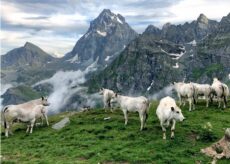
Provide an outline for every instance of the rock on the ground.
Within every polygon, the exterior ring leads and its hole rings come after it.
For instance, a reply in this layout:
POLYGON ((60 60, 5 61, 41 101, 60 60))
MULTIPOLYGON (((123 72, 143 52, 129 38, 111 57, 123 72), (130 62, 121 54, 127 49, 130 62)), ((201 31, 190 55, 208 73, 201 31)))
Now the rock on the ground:
POLYGON ((69 117, 66 117, 64 118, 60 121, 52 126, 53 129, 58 130, 62 129, 64 127, 68 124, 70 123, 69 117))
POLYGON ((202 149, 201 148, 201 152, 208 156, 213 157, 214 161, 217 159, 220 159, 226 157, 224 158, 230 159, 230 128, 227 128, 225 132, 225 133, 224 137, 217 142, 206 148, 202 149))

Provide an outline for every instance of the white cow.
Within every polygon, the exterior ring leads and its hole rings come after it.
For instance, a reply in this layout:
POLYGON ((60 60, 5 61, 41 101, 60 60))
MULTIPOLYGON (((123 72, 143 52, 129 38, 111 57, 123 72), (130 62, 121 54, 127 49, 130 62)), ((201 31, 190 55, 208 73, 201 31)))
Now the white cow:
POLYGON ((104 108, 106 112, 106 108, 110 108, 111 112, 113 112, 112 108, 111 107, 111 101, 110 103, 111 98, 115 96, 115 92, 111 90, 103 88, 101 88, 99 92, 99 94, 103 95, 103 98, 104 108))
POLYGON ((214 78, 213 81, 212 87, 214 91, 216 96, 217 96, 218 104, 219 109, 221 105, 221 101, 223 101, 223 108, 226 108, 227 102, 227 98, 229 95, 229 90, 228 86, 220 81, 216 78, 214 78))
POLYGON ((146 126, 145 125, 148 115, 149 104, 150 104, 148 99, 147 98, 142 96, 138 97, 131 97, 119 95, 116 93, 114 97, 111 100, 112 103, 117 102, 121 108, 122 112, 123 110, 125 121, 125 125, 127 125, 128 121, 128 112, 138 112, 139 114, 141 125, 140 130, 144 130, 142 129, 146 126))
POLYGON ((193 111, 195 108, 195 88, 191 83, 177 82, 179 83, 174 82, 174 88, 176 91, 179 99, 180 105, 181 107, 182 103, 182 100, 184 105, 185 105, 185 100, 186 98, 189 102, 189 111, 191 111, 193 106, 193 111))
POLYGON ((176 103, 174 99, 168 96, 161 99, 156 111, 156 114, 160 122, 161 128, 162 126, 163 135, 163 139, 166 139, 166 127, 168 127, 170 123, 172 123, 171 130, 171 138, 174 138, 174 134, 176 121, 183 121, 185 119, 182 113, 180 108, 176 105, 176 103))
POLYGON ((194 85, 195 89, 195 97, 196 101, 198 100, 198 96, 204 96, 206 101, 206 107, 210 106, 209 105, 209 102, 211 97, 212 91, 213 91, 211 86, 209 84, 205 84, 191 83, 194 85))
POLYGON ((30 133, 32 133, 34 124, 37 118, 45 117, 47 122, 47 126, 49 124, 44 106, 48 106, 49 104, 47 100, 47 98, 42 97, 42 98, 30 101, 22 104, 16 105, 10 105, 5 107, 2 112, 4 121, 5 132, 5 136, 8 137, 8 134, 11 127, 14 121, 29 122, 29 126, 28 124, 27 129, 26 133, 27 131, 28 133, 30 128, 30 133))

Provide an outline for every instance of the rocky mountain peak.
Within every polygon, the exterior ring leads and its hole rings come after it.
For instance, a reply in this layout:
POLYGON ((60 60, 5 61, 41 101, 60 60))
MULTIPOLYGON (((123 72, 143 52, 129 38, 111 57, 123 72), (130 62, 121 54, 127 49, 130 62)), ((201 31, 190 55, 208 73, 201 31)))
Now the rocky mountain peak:
POLYGON ((172 25, 170 24, 172 23, 168 22, 163 25, 162 30, 166 30, 172 25))
POLYGON ((34 49, 38 49, 38 47, 30 42, 26 42, 23 47, 28 50, 31 49, 29 50, 36 48, 34 49))
POLYGON ((158 28, 153 25, 150 25, 145 29, 144 34, 153 34, 157 36, 159 35, 160 37, 161 32, 159 28, 158 28))
POLYGON ((208 19, 204 14, 200 14, 198 18, 197 17, 197 22, 205 24, 208 24, 208 19))
POLYGON ((112 13, 109 9, 104 9, 99 15, 98 17, 90 22, 90 26, 86 34, 83 35, 77 42, 75 46, 71 52, 67 54, 64 58, 65 61, 69 61, 71 63, 77 63, 83 67, 87 66, 98 59, 99 65, 106 65, 112 61, 125 47, 130 41, 137 37, 137 33, 125 22, 125 18, 121 15, 112 13))
POLYGON ((125 24, 125 18, 119 14, 117 14, 117 15, 113 13, 108 9, 104 9, 95 20, 94 20, 90 23, 90 27, 89 31, 102 30, 107 31, 107 30, 112 28, 118 24, 125 24))

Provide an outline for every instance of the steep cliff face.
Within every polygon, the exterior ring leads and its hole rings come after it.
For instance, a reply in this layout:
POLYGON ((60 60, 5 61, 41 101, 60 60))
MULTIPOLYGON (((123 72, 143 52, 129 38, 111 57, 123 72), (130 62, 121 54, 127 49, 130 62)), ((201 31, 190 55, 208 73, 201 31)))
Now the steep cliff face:
POLYGON ((136 39, 128 45, 126 49, 121 54, 110 66, 100 73, 95 75, 89 82, 91 92, 96 91, 98 88, 103 87, 111 88, 126 93, 128 91, 131 93, 153 93, 160 90, 174 81, 180 81, 184 80, 187 82, 191 81, 203 83, 212 83, 213 77, 217 77, 226 82, 227 82, 230 71, 230 26, 229 15, 223 18, 219 23, 209 20, 202 13, 197 20, 183 25, 177 25, 165 24, 161 30, 151 25, 147 27, 146 31, 136 39))
POLYGON ((153 36, 144 34, 129 44, 128 46, 114 62, 102 72, 96 75, 89 81, 89 85, 91 86, 90 91, 96 91, 100 87, 105 87, 112 88, 118 91, 124 92, 135 93, 149 93, 161 89, 165 86, 169 85, 171 82, 176 81, 182 78, 178 65, 177 61, 185 52, 182 46, 174 44, 171 42, 164 40, 156 40, 153 36))
POLYGON ((161 30, 151 25, 146 29, 144 33, 148 34, 150 33, 155 35, 156 36, 166 39, 175 43, 183 44, 184 43, 190 42, 194 40, 198 41, 202 39, 212 33, 213 33, 218 30, 218 22, 213 20, 208 19, 204 14, 200 14, 200 16, 195 20, 190 23, 186 22, 185 24, 181 25, 175 25, 168 23, 164 24, 161 30))
POLYGON ((97 18, 92 21, 88 30, 87 33, 82 36, 78 41, 71 52, 67 54, 63 59, 64 61, 69 63, 81 65, 81 67, 86 67, 92 63, 97 60, 99 65, 104 66, 112 62, 120 53, 126 46, 130 41, 137 37, 137 33, 125 22, 125 18, 119 14, 116 15, 109 10, 108 9, 104 9, 97 18))

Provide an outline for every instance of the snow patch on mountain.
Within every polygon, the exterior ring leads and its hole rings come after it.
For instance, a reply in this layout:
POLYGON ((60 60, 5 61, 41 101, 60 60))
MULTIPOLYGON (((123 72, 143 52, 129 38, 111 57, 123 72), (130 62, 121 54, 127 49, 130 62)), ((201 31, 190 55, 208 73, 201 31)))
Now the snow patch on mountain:
POLYGON ((177 62, 176 65, 172 66, 172 67, 177 69, 178 67, 179 69, 179 64, 177 62))
MULTIPOLYGON (((178 53, 169 53, 164 50, 161 48, 161 51, 173 57, 171 58, 174 60, 178 60, 187 52, 183 49, 185 51, 181 51, 178 55, 178 53)), ((182 48, 181 47, 181 49, 182 49, 182 48)))
POLYGON ((197 44, 196 40, 194 40, 186 44, 189 44, 193 46, 196 46, 197 44))
POLYGON ((106 32, 102 32, 98 30, 97 29, 97 33, 102 36, 104 37, 108 34, 106 32))
POLYGON ((79 61, 79 57, 77 53, 74 57, 66 61, 69 61, 71 63, 79 63, 78 59, 79 61))

